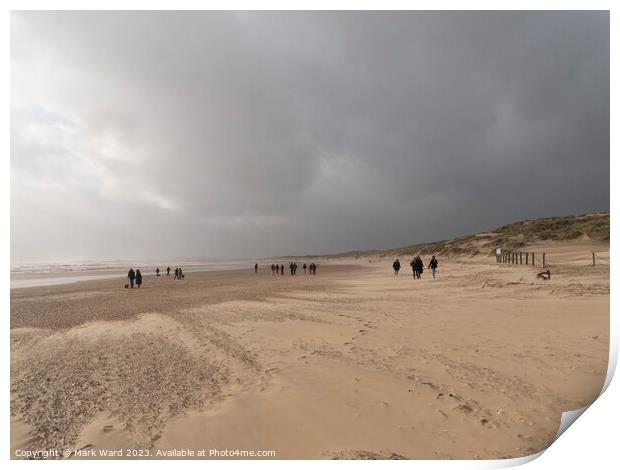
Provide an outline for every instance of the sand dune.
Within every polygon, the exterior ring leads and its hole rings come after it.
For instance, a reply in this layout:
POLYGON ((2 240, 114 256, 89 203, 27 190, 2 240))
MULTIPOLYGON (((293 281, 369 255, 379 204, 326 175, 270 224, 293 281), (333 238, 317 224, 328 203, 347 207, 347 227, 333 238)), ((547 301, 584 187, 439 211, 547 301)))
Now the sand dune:
MULTIPOLYGON (((527 455, 545 448, 555 437, 562 411, 579 408, 597 397, 606 376, 609 341, 609 266, 582 263, 592 246, 585 241, 547 243, 553 274, 551 281, 537 280, 532 267, 497 265, 488 257, 441 259, 438 279, 413 280, 408 268, 393 276, 388 259, 350 259, 321 262, 318 276, 272 276, 267 270, 193 274, 182 282, 150 277, 143 290, 124 290, 118 281, 96 281, 70 285, 16 290, 11 293, 11 373, 12 449, 34 448, 137 449, 157 458, 157 451, 186 448, 192 449, 275 450, 275 458, 503 458, 527 455)), ((597 252, 609 248, 598 243, 597 252)))

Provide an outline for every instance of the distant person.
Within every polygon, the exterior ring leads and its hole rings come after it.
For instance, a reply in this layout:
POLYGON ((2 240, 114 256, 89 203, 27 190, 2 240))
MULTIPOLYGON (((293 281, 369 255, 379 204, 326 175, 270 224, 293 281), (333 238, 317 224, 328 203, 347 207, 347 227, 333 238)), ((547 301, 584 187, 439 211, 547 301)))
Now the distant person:
POLYGON ((135 275, 135 279, 137 287, 140 288, 140 287, 142 283, 142 275, 139 269, 137 269, 135 275))
POLYGON ((433 255, 431 260, 428 266, 429 269, 431 269, 433 279, 435 279, 435 275, 438 264, 438 262, 435 256, 433 255))
POLYGON ((179 268, 179 279, 184 279, 184 275, 182 269, 183 268, 179 268))
POLYGON ((411 263, 413 274, 414 279, 419 279, 419 256, 416 255, 413 259, 411 263))
POLYGON ((259 272, 258 271, 258 263, 255 263, 254 268, 255 273, 259 272))
POLYGON ((171 268, 169 267, 167 267, 167 276, 171 275, 170 274, 171 268))
POLYGON ((396 276, 397 274, 398 276, 399 271, 401 267, 401 265, 399 259, 396 259, 393 264, 393 268, 396 276))
POLYGON ((160 275, 160 270, 158 266, 156 269, 156 276, 159 277, 160 275))
POLYGON ((294 260, 293 263, 293 275, 296 275, 297 268, 298 266, 296 262, 294 260))
POLYGON ((294 275, 294 266, 292 262, 289 265, 290 275, 294 275))
POLYGON ((174 275, 174 280, 180 279, 179 278, 179 268, 175 268, 174 275))
POLYGON ((421 275, 423 272, 424 268, 424 264, 420 256, 417 256, 416 259, 416 271, 417 279, 421 279, 421 275))
POLYGON ((307 266, 305 262, 302 267, 304 272, 304 274, 306 274, 307 266))
POLYGON ((134 286, 134 282, 136 275, 132 267, 130 269, 127 276, 129 280, 130 284, 130 287, 133 288, 134 286))
POLYGON ((280 274, 283 275, 284 275, 284 266, 282 263, 280 266, 280 274))
POLYGON ((272 275, 272 276, 275 275, 275 269, 276 269, 274 264, 272 263, 271 267, 272 275))

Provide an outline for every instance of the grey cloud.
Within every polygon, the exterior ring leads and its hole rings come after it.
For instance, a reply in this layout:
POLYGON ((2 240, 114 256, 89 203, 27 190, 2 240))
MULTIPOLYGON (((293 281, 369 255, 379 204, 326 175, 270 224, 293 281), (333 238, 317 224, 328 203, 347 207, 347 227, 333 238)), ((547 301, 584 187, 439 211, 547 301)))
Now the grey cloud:
POLYGON ((12 14, 12 217, 12 259, 103 257, 244 256, 335 251, 395 246, 486 229, 520 218, 609 209, 609 15, 605 12, 18 12, 12 14))

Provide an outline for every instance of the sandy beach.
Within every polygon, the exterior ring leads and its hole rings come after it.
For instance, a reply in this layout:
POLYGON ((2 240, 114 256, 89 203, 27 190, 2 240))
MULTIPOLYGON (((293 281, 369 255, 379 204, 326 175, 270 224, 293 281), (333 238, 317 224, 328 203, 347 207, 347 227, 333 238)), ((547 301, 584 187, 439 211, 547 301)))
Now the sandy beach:
POLYGON ((178 449, 208 450, 276 451, 270 458, 332 459, 337 458, 486 459, 525 456, 542 450, 555 438, 562 412, 582 407, 597 398, 606 375, 609 339, 609 265, 588 266, 588 252, 608 250, 610 245, 580 240, 545 244, 553 276, 548 282, 536 278, 537 267, 495 264, 495 259, 485 256, 441 259, 437 280, 425 272, 422 280, 413 280, 407 259, 398 277, 391 271, 392 258, 320 260, 318 275, 272 276, 267 266, 239 271, 192 273, 182 281, 148 276, 142 289, 123 289, 124 280, 110 279, 55 286, 14 289, 11 293, 11 457, 17 449, 135 449, 135 457, 163 457, 157 452, 178 449))

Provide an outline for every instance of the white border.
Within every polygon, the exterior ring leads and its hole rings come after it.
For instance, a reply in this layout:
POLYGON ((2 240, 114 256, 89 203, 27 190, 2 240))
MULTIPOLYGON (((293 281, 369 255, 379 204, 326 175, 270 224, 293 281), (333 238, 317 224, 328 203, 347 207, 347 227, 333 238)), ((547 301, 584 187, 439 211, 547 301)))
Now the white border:
MULTIPOLYGON (((10 31, 10 10, 47 9, 149 9, 167 10, 188 9, 278 9, 301 10, 313 9, 334 10, 410 10, 459 10, 463 9, 486 10, 610 10, 611 32, 611 83, 617 83, 618 49, 614 44, 617 39, 618 21, 616 16, 620 10, 612 1, 566 1, 532 0, 495 2, 489 1, 444 1, 430 2, 395 0, 374 1, 368 0, 349 1, 303 0, 294 1, 272 0, 253 1, 245 0, 216 1, 180 0, 169 2, 158 0, 143 2, 132 0, 117 0, 81 2, 75 0, 55 1, 6 1, 7 9, 2 10, 2 25, 0 39, 3 54, 2 95, 6 104, 2 118, 5 139, 0 184, 2 221, 10 221, 10 129, 10 85, 9 81, 10 31)), ((617 362, 618 344, 618 318, 619 306, 613 288, 610 303, 611 311, 610 358, 609 371, 604 394, 580 417, 578 421, 537 459, 528 464, 528 468, 561 467, 565 468, 606 467, 617 460, 615 449, 617 445, 615 427, 620 401, 620 387, 617 380, 610 381, 617 362)), ((4 402, 1 409, 2 423, 0 427, 5 447, 5 459, 9 459, 9 314, 10 310, 9 297, 10 235, 8 223, 4 223, 0 232, 0 264, 5 267, 0 273, 0 281, 4 287, 1 294, 2 309, 5 331, 2 352, 3 363, 2 384, 4 402)), ((393 462, 392 465, 404 465, 420 468, 495 468, 525 463, 533 458, 525 458, 508 461, 421 461, 393 462)), ((610 160, 611 192, 610 213, 615 213, 619 194, 612 183, 618 181, 617 145, 614 134, 618 96, 611 87, 611 151, 610 160)), ((206 465, 227 468, 239 465, 239 461, 184 461, 183 465, 202 467, 206 465)), ((130 463, 116 461, 114 465, 144 466, 150 468, 163 468, 171 465, 171 461, 138 461, 130 463)), ((9 461, 10 466, 51 465, 83 465, 83 462, 37 462, 9 461)), ((250 461, 245 464, 260 468, 287 467, 292 463, 283 461, 250 461)), ((358 466, 363 465, 389 465, 384 462, 339 462, 321 461, 320 465, 358 466)), ((611 250, 611 285, 615 287, 617 279, 615 250, 611 250)), ((314 461, 295 461, 294 465, 302 468, 316 465, 314 461)), ((89 466, 97 467, 110 466, 110 461, 92 461, 89 466)), ((616 247, 617 231, 612 223, 611 232, 612 246, 616 247)))

